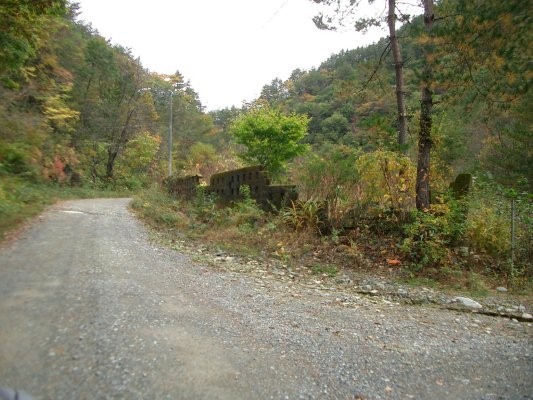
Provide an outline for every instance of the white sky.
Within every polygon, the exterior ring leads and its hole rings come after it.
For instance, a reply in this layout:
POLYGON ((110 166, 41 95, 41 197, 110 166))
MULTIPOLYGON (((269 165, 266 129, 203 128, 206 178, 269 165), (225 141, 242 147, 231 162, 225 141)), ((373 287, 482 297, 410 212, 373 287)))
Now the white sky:
POLYGON ((384 32, 363 35, 355 32, 342 33, 317 30, 311 19, 317 9, 315 4, 307 0, 76 0, 80 5, 80 19, 90 23, 103 36, 118 44, 131 49, 134 55, 140 57, 143 65, 151 71, 168 74, 179 70, 199 94, 202 103, 208 110, 241 105, 243 101, 250 101, 258 97, 263 86, 277 77, 285 80, 295 68, 306 69, 317 67, 331 55, 343 49, 350 49, 375 42, 384 32))

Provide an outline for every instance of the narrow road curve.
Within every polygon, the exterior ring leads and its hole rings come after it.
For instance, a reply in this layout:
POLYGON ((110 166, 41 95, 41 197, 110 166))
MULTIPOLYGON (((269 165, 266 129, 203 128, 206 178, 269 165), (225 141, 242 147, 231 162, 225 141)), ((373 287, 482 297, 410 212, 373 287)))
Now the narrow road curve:
POLYGON ((39 399, 416 399, 533 399, 533 345, 531 324, 491 317, 396 304, 377 298, 363 297, 350 309, 324 299, 329 295, 335 300, 335 293, 319 294, 305 288, 294 298, 281 283, 205 267, 172 250, 161 248, 150 242, 148 233, 127 209, 129 199, 100 199, 63 202, 44 213, 20 238, 0 251, 0 386, 22 389, 39 399))

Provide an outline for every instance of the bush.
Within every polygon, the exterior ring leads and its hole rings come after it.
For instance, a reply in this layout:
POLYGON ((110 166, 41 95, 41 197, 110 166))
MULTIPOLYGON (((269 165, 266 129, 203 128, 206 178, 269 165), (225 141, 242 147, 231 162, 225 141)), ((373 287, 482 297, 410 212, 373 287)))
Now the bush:
POLYGON ((425 268, 431 266, 440 266, 448 263, 449 252, 446 238, 443 232, 444 228, 443 219, 429 212, 413 211, 412 216, 413 221, 404 227, 406 237, 400 247, 402 251, 412 263, 412 266, 415 271, 420 271, 425 268))
MULTIPOLYGON (((359 193, 358 183, 359 179, 355 166, 356 161, 361 154, 359 150, 343 145, 330 145, 324 145, 319 154, 313 153, 301 159, 293 170, 292 177, 297 184, 298 192, 303 199, 315 202, 323 202, 325 207, 324 211, 327 215, 327 223, 333 228, 340 229, 346 217, 354 207, 354 203, 358 197, 359 193)), ((304 207, 312 207, 312 204, 308 204, 304 207)))
POLYGON ((451 260, 451 248, 455 245, 459 243, 464 233, 464 205, 461 203, 448 198, 446 202, 431 205, 429 212, 416 211, 412 211, 410 218, 412 221, 404 226, 405 237, 400 247, 403 252, 412 263, 412 267, 416 272, 428 267, 443 267, 449 265, 451 260))
POLYGON ((27 155, 26 151, 22 147, 22 145, 13 144, 9 144, 4 142, 0 142, 0 173, 15 174, 21 174, 29 172, 31 168, 28 165, 26 161, 27 155))
MULTIPOLYGON (((324 202, 328 227, 342 230, 345 226, 353 227, 364 223, 388 232, 397 230, 414 207, 416 169, 408 157, 390 151, 378 150, 371 153, 361 154, 360 150, 341 145, 325 145, 319 154, 311 154, 301 160, 292 176, 298 183, 298 190, 304 199, 324 202)), ((305 212, 305 208, 301 210, 289 210, 295 218, 294 211, 305 212)))
POLYGON ((468 215, 466 237, 467 241, 475 251, 488 254, 495 257, 504 258, 510 254, 510 218, 502 213, 496 208, 492 206, 485 206, 472 210, 468 215))
POLYGON ((374 152, 365 154, 358 159, 356 165, 360 178, 361 203, 370 206, 379 210, 390 210, 395 214, 399 216, 400 222, 404 219, 414 207, 416 170, 410 159, 407 157, 391 151, 378 150, 374 152))
POLYGON ((193 209, 192 209, 195 219, 202 224, 210 224, 214 223, 218 220, 219 216, 218 208, 216 202, 216 194, 208 192, 204 186, 198 186, 196 191, 196 195, 193 200, 193 209))

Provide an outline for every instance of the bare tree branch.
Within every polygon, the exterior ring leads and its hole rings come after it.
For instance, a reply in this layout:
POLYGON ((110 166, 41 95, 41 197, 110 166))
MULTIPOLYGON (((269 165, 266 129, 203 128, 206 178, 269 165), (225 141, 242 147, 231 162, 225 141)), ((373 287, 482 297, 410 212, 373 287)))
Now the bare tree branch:
POLYGON ((387 55, 390 50, 391 46, 391 45, 390 41, 389 41, 381 54, 379 60, 370 76, 367 81, 363 84, 359 91, 355 93, 360 93, 365 89, 372 80, 380 68, 383 62, 384 57, 387 55))

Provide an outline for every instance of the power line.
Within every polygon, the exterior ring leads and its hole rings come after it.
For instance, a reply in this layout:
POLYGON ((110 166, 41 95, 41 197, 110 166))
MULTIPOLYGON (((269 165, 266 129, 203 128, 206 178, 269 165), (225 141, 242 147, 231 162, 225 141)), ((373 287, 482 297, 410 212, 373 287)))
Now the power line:
POLYGON ((266 27, 279 13, 282 9, 288 2, 290 0, 285 0, 281 5, 273 14, 262 27, 262 28, 266 28, 266 27))

